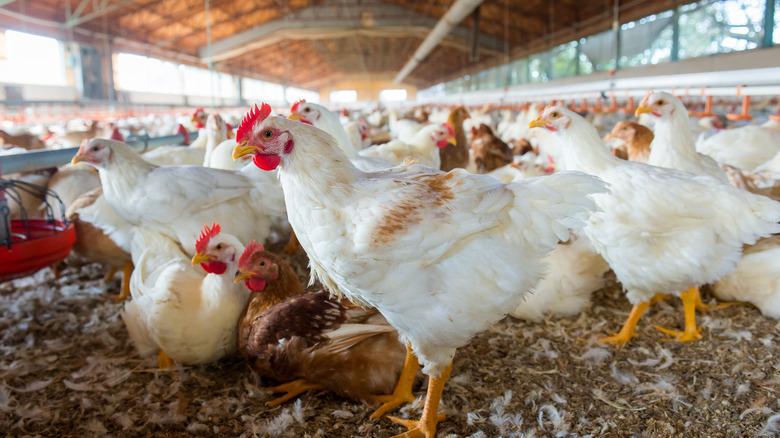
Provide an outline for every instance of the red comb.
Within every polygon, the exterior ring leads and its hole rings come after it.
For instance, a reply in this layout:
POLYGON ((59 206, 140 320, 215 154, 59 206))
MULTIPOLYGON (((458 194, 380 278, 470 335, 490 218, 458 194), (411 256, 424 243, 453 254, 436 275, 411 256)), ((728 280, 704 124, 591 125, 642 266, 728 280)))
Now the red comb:
POLYGON ((447 123, 444 123, 441 125, 445 126, 448 130, 450 136, 454 137, 455 135, 454 129, 453 128, 451 124, 447 123))
POLYGON ((208 243, 213 237, 220 233, 221 228, 217 223, 213 223, 211 227, 205 225, 204 228, 195 244, 195 248, 197 252, 201 252, 205 250, 208 243))
POLYGON ((294 113, 297 111, 299 104, 303 103, 307 103, 305 99, 302 99, 297 102, 293 104, 291 108, 291 112, 294 113))
POLYGON ((259 110, 257 104, 246 114, 237 128, 236 137, 237 143, 240 143, 246 135, 250 132, 253 125, 266 119, 271 114, 271 106, 264 102, 259 110))
POLYGON ((196 116, 201 113, 204 112, 204 108, 202 107, 198 108, 197 108, 193 114, 193 116, 196 116))
POLYGON ((251 261, 252 256, 256 253, 260 251, 264 251, 264 248, 262 244, 258 242, 253 240, 246 246, 244 250, 239 259, 238 266, 241 267, 246 267, 251 261))

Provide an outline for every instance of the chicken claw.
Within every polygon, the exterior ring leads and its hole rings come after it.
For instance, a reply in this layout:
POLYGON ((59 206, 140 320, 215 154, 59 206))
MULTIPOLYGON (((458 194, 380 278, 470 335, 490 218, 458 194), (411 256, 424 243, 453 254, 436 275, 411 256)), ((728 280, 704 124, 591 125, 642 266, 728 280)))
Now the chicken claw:
POLYGON ((412 351, 410 345, 407 345, 407 353, 403 368, 397 384, 392 394, 381 396, 372 396, 372 400, 384 403, 381 407, 374 412, 370 417, 371 420, 379 418, 392 409, 405 403, 413 402, 415 398, 411 390, 419 364, 416 356, 412 351))
POLYGON ((275 407, 301 394, 310 390, 321 390, 326 389, 322 385, 309 382, 303 379, 299 379, 294 381, 289 382, 273 387, 264 388, 264 390, 271 392, 286 392, 286 394, 264 404, 268 407, 275 407))
POLYGON ((704 314, 706 314, 706 310, 715 309, 724 309, 734 305, 745 305, 744 303, 738 302, 723 302, 714 305, 704 304, 701 298, 698 288, 696 288, 696 296, 695 309, 704 314))
POLYGON ((133 266, 132 262, 127 262, 123 268, 123 276, 122 278, 120 294, 113 297, 114 302, 118 302, 123 301, 131 295, 130 290, 130 277, 133 270, 133 266))
POLYGON ((426 400, 421 419, 417 421, 397 418, 398 417, 389 417, 390 421, 406 426, 409 430, 402 434, 398 435, 393 438, 416 438, 420 437, 431 438, 435 438, 436 432, 437 424, 445 418, 445 414, 438 414, 438 409, 444 385, 450 374, 452 365, 450 364, 440 377, 429 377, 429 382, 426 400))
POLYGON ((173 368, 175 366, 175 362, 162 350, 159 350, 158 357, 158 367, 161 369, 173 368))
POLYGON ((700 300, 698 288, 693 287, 686 291, 681 293, 681 297, 683 302, 685 315, 685 328, 683 332, 663 328, 658 326, 653 326, 657 329, 673 337, 666 340, 675 340, 681 342, 689 342, 696 341, 702 338, 701 333, 701 328, 696 327, 695 317, 696 303, 700 300))

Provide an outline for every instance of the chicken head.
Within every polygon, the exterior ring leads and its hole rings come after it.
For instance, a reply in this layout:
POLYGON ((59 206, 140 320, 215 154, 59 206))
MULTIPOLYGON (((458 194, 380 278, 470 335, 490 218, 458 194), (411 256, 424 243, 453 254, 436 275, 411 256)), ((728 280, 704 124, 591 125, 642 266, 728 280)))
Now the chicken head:
POLYGON ((276 261, 270 258, 265 251, 263 245, 254 241, 247 246, 239 259, 238 270, 234 281, 238 282, 243 280, 248 289, 255 291, 260 291, 264 290, 268 282, 277 279, 279 275, 280 269, 276 261))
POLYGON ((571 122, 571 118, 568 113, 568 111, 561 107, 555 106, 549 106, 542 111, 536 119, 529 123, 529 128, 542 127, 550 131, 554 132, 567 129, 571 122))
POLYGON ((72 160, 72 164, 75 164, 79 162, 85 162, 93 165, 96 167, 103 167, 110 161, 112 154, 111 147, 111 143, 120 143, 114 140, 99 139, 95 138, 90 140, 85 140, 72 160))
POLYGON ((319 119, 321 115, 318 109, 310 105, 304 100, 300 100, 291 107, 291 114, 287 119, 295 120, 312 125, 319 119))
POLYGON ((256 105, 243 119, 237 130, 236 139, 238 144, 233 152, 233 160, 248 154, 254 153, 253 161, 259 168, 269 171, 279 166, 282 156, 290 153, 294 146, 292 135, 282 128, 286 119, 276 118, 271 121, 266 120, 272 111, 270 105, 263 103, 260 110, 256 105))
POLYGON ((211 227, 205 226, 198 239, 195 247, 197 252, 192 259, 192 265, 200 264, 203 269, 208 273, 220 275, 226 271, 228 262, 235 260, 236 256, 236 248, 224 236, 220 235, 221 227, 214 222, 211 227))
MULTIPOLYGON (((656 117, 667 117, 673 114, 677 108, 679 100, 668 92, 655 92, 650 94, 646 97, 635 111, 635 115, 639 116, 640 114, 649 113, 656 117)), ((678 105, 682 106, 681 101, 678 105)))

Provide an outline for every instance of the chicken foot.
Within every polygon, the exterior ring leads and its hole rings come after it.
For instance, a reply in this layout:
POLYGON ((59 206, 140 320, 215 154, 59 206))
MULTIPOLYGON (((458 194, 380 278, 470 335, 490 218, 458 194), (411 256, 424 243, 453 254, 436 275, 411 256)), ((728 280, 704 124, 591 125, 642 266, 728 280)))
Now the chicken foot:
POLYGON ((396 386, 392 394, 381 396, 371 396, 372 400, 385 403, 371 415, 370 419, 376 419, 380 417, 390 410, 405 403, 413 402, 416 399, 412 393, 412 387, 419 364, 418 359, 412 350, 410 345, 407 343, 407 352, 402 371, 396 386))
POLYGON ((695 305, 695 309, 702 313, 702 314, 706 314, 706 310, 715 309, 724 309, 730 307, 734 305, 747 305, 747 303, 737 302, 722 302, 714 305, 704 304, 701 298, 701 296, 698 288, 695 288, 695 296, 696 300, 695 305))
POLYGON ((275 407, 303 393, 312 390, 321 390, 325 389, 323 385, 312 383, 304 379, 299 379, 294 381, 289 382, 273 387, 264 388, 264 390, 272 392, 286 392, 286 394, 264 404, 268 407, 275 407))
POLYGON ((445 414, 438 414, 438 408, 444 386, 450 374, 452 365, 451 363, 440 377, 429 377, 429 382, 426 400, 421 419, 417 421, 413 420, 408 420, 395 417, 388 417, 392 421, 408 428, 408 431, 392 438, 416 438, 421 437, 430 438, 434 438, 436 434, 437 424, 445 419, 445 414))
POLYGON ((134 268, 132 262, 127 262, 123 268, 123 278, 122 278, 120 294, 114 297, 113 300, 117 302, 122 301, 129 297, 131 295, 130 290, 130 277, 134 268))
POLYGON ((694 287, 680 294, 683 302, 685 315, 685 328, 683 332, 663 328, 659 326, 654 326, 657 330, 674 337, 665 340, 670 341, 675 340, 681 342, 687 342, 696 341, 702 338, 701 334, 701 327, 696 328, 695 314, 697 299, 700 300, 698 288, 694 287))
POLYGON ((625 322, 619 333, 615 334, 612 336, 600 339, 601 342, 611 343, 618 347, 622 346, 633 338, 639 336, 633 331, 645 310, 652 304, 665 298, 664 294, 657 294, 647 302, 638 304, 634 306, 628 318, 625 322))

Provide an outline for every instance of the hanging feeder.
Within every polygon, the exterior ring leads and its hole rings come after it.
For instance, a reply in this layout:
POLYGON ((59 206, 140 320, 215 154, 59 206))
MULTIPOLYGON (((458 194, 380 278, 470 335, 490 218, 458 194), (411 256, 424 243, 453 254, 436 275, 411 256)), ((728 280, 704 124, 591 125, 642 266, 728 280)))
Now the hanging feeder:
POLYGON ((75 240, 75 228, 62 217, 55 218, 50 198, 59 204, 63 216, 65 207, 55 192, 24 181, 0 179, 0 282, 28 275, 62 260, 68 255, 75 240), (22 193, 32 195, 41 200, 44 217, 30 218, 20 202, 22 193), (8 199, 18 202, 20 208, 19 219, 9 219, 8 199))

